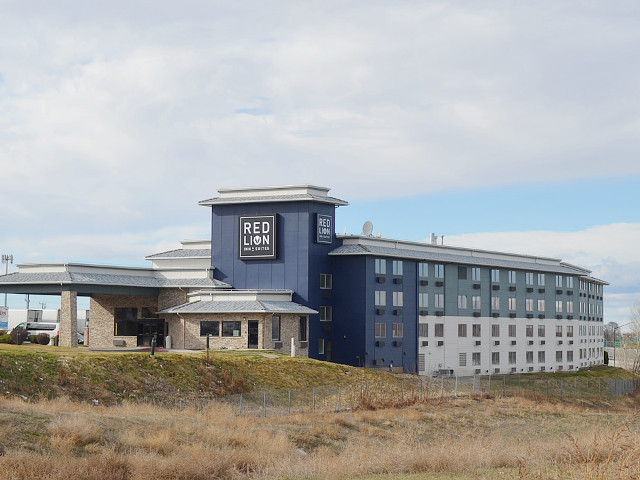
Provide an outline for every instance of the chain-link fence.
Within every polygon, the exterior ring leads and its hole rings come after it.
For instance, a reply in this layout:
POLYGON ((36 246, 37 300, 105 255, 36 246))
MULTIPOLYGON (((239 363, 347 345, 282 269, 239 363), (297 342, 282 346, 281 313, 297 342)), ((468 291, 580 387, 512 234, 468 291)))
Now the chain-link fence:
POLYGON ((206 404, 223 404, 228 406, 239 415, 260 416, 271 416, 292 414, 315 411, 338 411, 370 406, 379 407, 404 405, 432 399, 461 396, 485 395, 502 396, 519 396, 541 398, 605 398, 625 395, 635 392, 640 386, 640 381, 618 379, 514 375, 492 376, 483 376, 438 378, 407 378, 392 384, 357 384, 299 389, 260 390, 244 393, 194 401, 179 400, 178 407, 190 406, 202 409, 206 404))

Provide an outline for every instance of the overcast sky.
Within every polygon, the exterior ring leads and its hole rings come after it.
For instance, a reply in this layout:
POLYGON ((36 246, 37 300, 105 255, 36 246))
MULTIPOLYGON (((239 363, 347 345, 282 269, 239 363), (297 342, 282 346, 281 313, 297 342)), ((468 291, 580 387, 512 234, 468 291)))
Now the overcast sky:
MULTIPOLYGON (((176 247, 179 239, 208 237, 210 213, 196 202, 214 196, 219 187, 304 183, 324 185, 353 206, 338 209, 337 230, 358 233, 366 219, 386 237, 423 240, 432 232, 445 235, 445 243, 559 257, 593 270, 593 274, 612 283, 606 290, 605 321, 625 322, 631 305, 640 298, 640 157, 640 3, 633 1, 567 2, 336 1, 298 2, 164 1, 0 1, 0 251, 13 254, 17 263, 61 260, 144 265, 143 256, 176 247)), ((12 306, 24 306, 21 297, 14 297, 12 306)))

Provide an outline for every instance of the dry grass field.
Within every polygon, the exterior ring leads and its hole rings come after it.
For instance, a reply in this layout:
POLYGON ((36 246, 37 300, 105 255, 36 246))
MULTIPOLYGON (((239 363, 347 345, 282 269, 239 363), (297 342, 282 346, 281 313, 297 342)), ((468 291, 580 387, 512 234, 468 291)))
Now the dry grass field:
POLYGON ((220 403, 200 411, 186 409, 182 411, 129 403, 118 406, 97 406, 60 399, 32 403, 0 398, 0 479, 213 479, 369 479, 457 479, 466 478, 571 479, 617 479, 640 478, 640 418, 637 414, 640 398, 625 397, 588 404, 574 399, 573 403, 512 397, 500 398, 470 397, 422 402, 409 405, 375 409, 375 405, 349 411, 260 418, 239 416, 220 403))

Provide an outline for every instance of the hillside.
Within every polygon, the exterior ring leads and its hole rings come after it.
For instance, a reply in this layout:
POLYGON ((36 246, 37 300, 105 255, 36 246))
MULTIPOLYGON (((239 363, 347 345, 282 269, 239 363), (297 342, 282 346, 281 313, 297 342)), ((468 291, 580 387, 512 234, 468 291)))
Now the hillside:
POLYGON ((168 398, 178 398, 186 400, 254 391, 260 389, 294 389, 323 386, 337 386, 363 382, 370 383, 397 382, 396 378, 386 372, 362 369, 302 358, 295 358, 270 352, 243 352, 231 351, 210 353, 208 362, 204 353, 157 353, 153 359, 148 353, 94 352, 84 349, 65 349, 35 345, 0 345, 0 392, 7 396, 21 396, 30 399, 46 399, 65 397, 78 401, 94 401, 108 405, 118 403, 122 400, 144 400, 161 403, 168 398))

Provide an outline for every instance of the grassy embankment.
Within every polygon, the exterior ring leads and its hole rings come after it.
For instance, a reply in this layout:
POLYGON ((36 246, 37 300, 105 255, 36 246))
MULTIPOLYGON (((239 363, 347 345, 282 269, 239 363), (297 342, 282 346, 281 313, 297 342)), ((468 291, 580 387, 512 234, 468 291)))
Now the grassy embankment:
POLYGON ((208 362, 204 353, 183 354, 157 353, 153 359, 148 353, 94 352, 85 349, 68 349, 35 345, 0 345, 0 395, 25 397, 32 400, 65 397, 78 401, 97 401, 101 404, 114 404, 126 400, 160 402, 178 397, 188 402, 195 399, 253 391, 258 389, 301 388, 329 385, 336 386, 358 383, 397 383, 397 379, 386 372, 367 370, 268 352, 234 351, 210 353, 208 362))
MULTIPOLYGON (((65 479, 258 479, 373 478, 385 480, 508 478, 537 479, 607 479, 640 478, 640 401, 635 397, 548 401, 542 396, 527 399, 469 395, 462 398, 415 400, 394 405, 376 405, 369 396, 352 410, 335 413, 326 411, 264 418, 239 416, 228 406, 217 403, 199 410, 186 408, 182 411, 125 400, 154 399, 169 394, 207 395, 221 388, 226 392, 266 388, 294 388, 318 385, 397 381, 384 372, 365 371, 316 361, 252 352, 228 352, 212 355, 208 364, 202 353, 185 355, 159 354, 153 360, 146 354, 113 354, 26 346, 0 348, 0 373, 5 392, 0 404, 0 479, 65 479), (98 407, 91 402, 75 402, 102 395, 98 407), (37 402, 19 400, 18 392, 26 397, 37 402), (107 406, 122 399, 121 406, 107 406)), ((619 369, 600 368, 579 373, 583 376, 629 377, 619 369)))

